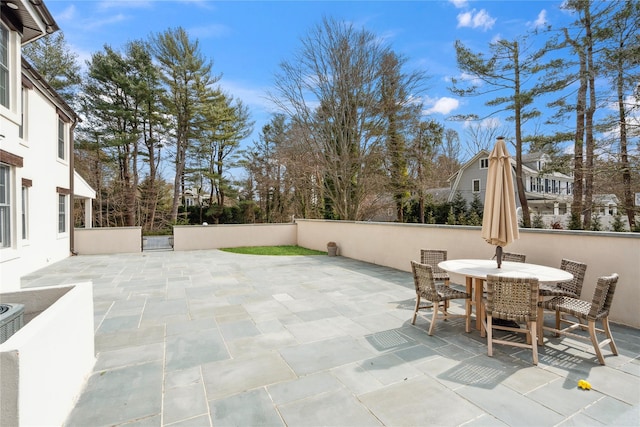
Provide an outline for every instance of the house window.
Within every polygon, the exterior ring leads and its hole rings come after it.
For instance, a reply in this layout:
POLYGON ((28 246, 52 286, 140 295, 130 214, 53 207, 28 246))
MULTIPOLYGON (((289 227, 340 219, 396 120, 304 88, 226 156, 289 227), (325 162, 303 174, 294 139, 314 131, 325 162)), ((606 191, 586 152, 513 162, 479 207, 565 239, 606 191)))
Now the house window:
POLYGON ((10 83, 9 62, 9 32, 7 28, 0 24, 0 105, 9 108, 10 90, 9 81, 10 83))
POLYGON ((0 164, 0 247, 5 248, 11 245, 11 178, 10 174, 11 170, 9 166, 4 164, 0 164))
POLYGON ((29 195, 29 187, 23 184, 22 189, 22 208, 21 212, 22 226, 22 239, 27 240, 29 237, 28 217, 29 195))
POLYGON ((545 193, 549 193, 550 191, 550 184, 549 179, 545 179, 544 190, 545 193))
POLYGON ((58 233, 66 233, 66 216, 67 196, 63 194, 59 194, 58 197, 58 233))
POLYGON ((65 157, 65 125, 64 121, 60 118, 58 118, 58 158, 63 159, 64 161, 65 157))
POLYGON ((26 114, 25 116, 27 97, 27 91, 23 86, 21 89, 21 100, 22 98, 21 107, 21 113, 19 131, 19 138, 24 139, 25 137, 25 122, 26 114))
POLYGON ((474 179, 472 183, 472 189, 473 193, 479 193, 480 191, 480 180, 478 179, 474 179))
POLYGON ((480 169, 487 169, 489 165, 489 159, 487 158, 482 158, 484 159, 480 159, 480 169))

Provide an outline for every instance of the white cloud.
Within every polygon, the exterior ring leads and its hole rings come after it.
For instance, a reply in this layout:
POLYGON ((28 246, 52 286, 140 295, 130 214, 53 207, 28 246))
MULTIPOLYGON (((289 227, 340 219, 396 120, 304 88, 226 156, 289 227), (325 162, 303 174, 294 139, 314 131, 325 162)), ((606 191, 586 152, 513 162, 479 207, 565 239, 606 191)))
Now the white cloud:
POLYGON ((240 99, 245 105, 259 109, 269 111, 273 109, 273 106, 267 98, 267 92, 265 88, 255 87, 236 81, 225 79, 223 76, 219 83, 220 88, 226 93, 232 96, 236 99, 240 99))
POLYGON ((427 97, 425 101, 427 105, 431 105, 430 108, 423 110, 423 114, 427 115, 436 113, 445 115, 448 114, 459 107, 459 102, 457 99, 448 97, 443 97, 436 99, 431 99, 427 97))
POLYGON ((481 129, 498 129, 502 124, 501 120, 496 117, 490 117, 484 119, 478 123, 478 121, 472 120, 466 120, 463 124, 463 128, 479 127, 481 129))
POLYGON ((93 29, 125 21, 132 18, 121 13, 119 14, 115 14, 102 20, 91 21, 89 25, 93 29))
POLYGON ((57 22, 69 22, 75 19, 76 17, 76 9, 75 5, 70 5, 60 13, 56 15, 57 16, 55 18, 57 22))
POLYGON ((133 1, 127 0, 109 0, 105 1, 98 2, 98 8, 102 10, 107 10, 117 8, 121 10, 124 8, 131 9, 144 9, 152 7, 153 2, 149 0, 142 1, 142 0, 133 1))
POLYGON ((496 18, 492 18, 487 11, 483 9, 476 13, 476 9, 471 10, 473 11, 463 12, 457 15, 458 23, 457 28, 463 27, 480 28, 486 31, 487 30, 492 28, 496 21, 496 18))
POLYGON ((481 127, 488 129, 495 129, 499 128, 502 124, 501 120, 499 118, 495 117, 485 118, 481 123, 481 127))
POLYGON ((536 20, 529 24, 530 27, 537 28, 544 27, 547 23, 547 13, 545 9, 542 9, 538 15, 536 20))
POLYGON ((458 14, 457 18, 458 22, 458 28, 463 27, 469 27, 471 26, 472 18, 472 12, 465 12, 458 14))
POLYGON ((464 8, 468 5, 468 1, 466 0, 448 0, 457 8, 464 8))
POLYGON ((205 26, 195 27, 189 29, 189 34, 194 36, 199 39, 214 38, 222 37, 229 34, 231 30, 227 26, 220 24, 210 24, 205 26))
POLYGON ((484 82, 479 78, 471 74, 463 72, 458 78, 461 81, 466 81, 471 82, 472 85, 477 87, 482 86, 484 82))

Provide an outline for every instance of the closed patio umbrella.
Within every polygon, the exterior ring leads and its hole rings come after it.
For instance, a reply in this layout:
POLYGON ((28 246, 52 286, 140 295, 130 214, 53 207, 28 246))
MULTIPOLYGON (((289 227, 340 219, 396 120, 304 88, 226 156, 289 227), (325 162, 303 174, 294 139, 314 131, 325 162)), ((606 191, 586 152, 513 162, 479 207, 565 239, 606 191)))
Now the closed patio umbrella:
POLYGON ((495 145, 489 157, 488 177, 485 196, 482 232, 482 236, 490 245, 496 245, 496 254, 498 269, 502 266, 502 248, 515 240, 519 238, 518 221, 516 210, 514 186, 510 161, 510 156, 503 137, 498 137, 495 145))

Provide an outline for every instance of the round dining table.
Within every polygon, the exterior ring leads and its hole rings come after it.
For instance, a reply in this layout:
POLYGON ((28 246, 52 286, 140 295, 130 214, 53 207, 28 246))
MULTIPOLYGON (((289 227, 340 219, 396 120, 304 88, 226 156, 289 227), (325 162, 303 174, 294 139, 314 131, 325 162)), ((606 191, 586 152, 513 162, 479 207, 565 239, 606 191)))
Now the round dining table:
POLYGON ((481 319, 478 314, 480 305, 482 302, 484 283, 488 275, 502 275, 512 277, 536 277, 540 282, 547 283, 554 283, 574 279, 571 273, 561 269, 547 266, 527 263, 503 261, 499 269, 496 260, 478 259, 454 259, 440 262, 437 267, 450 273, 464 275, 466 278, 466 292, 472 295, 472 307, 475 306, 476 320, 476 329, 481 330, 481 319))

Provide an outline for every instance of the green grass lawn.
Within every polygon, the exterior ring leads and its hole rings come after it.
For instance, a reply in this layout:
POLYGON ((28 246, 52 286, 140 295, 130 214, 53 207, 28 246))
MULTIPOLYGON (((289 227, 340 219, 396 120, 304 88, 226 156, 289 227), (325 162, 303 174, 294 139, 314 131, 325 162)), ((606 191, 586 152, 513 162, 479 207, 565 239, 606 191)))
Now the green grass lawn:
POLYGON ((225 248, 221 248, 220 250, 233 253, 257 255, 278 255, 282 256, 303 255, 326 255, 328 252, 319 251, 291 245, 285 245, 283 246, 263 246, 247 247, 225 248))

